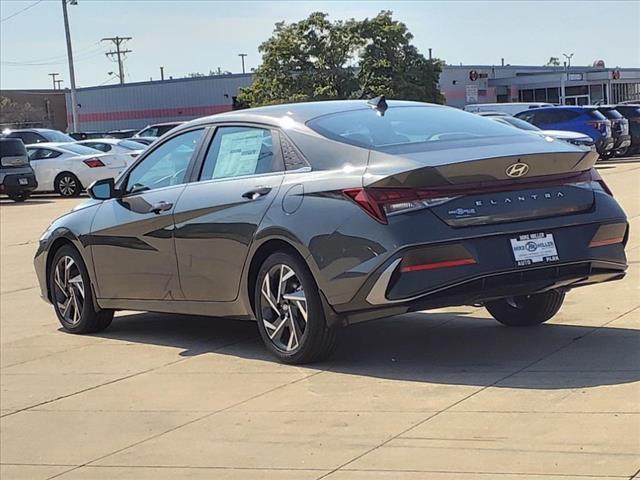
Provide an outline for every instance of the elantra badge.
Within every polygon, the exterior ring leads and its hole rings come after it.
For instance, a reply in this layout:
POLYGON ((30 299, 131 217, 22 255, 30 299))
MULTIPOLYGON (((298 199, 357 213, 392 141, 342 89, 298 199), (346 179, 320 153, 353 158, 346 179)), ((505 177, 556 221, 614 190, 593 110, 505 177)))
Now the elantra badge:
POLYGON ((518 162, 511 165, 507 167, 505 172, 507 176, 514 178, 523 177, 529 172, 529 168, 528 164, 522 162, 518 162))

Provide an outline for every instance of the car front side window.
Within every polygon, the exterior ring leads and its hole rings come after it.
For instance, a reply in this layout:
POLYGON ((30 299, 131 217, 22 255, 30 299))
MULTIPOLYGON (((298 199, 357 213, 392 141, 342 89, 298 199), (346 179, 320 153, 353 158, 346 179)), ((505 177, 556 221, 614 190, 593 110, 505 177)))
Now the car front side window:
POLYGON ((125 192, 132 193, 161 188, 184 183, 190 161, 204 134, 204 129, 196 129, 178 135, 163 143, 152 151, 137 165, 133 169, 128 176, 125 192))

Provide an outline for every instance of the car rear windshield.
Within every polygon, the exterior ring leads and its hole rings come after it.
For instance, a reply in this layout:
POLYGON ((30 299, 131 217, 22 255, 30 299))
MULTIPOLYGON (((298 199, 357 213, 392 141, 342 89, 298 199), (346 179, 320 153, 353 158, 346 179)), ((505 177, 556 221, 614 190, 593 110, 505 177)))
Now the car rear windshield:
POLYGON ((103 153, 98 150, 84 145, 74 144, 69 144, 61 145, 58 147, 69 152, 81 155, 93 155, 103 153))
POLYGON ((0 157, 11 156, 26 156, 27 154, 26 149, 23 142, 19 139, 8 138, 6 139, 0 139, 0 157))
POLYGON ((146 145, 139 143, 135 141, 128 140, 124 140, 120 142, 119 141, 118 145, 126 149, 133 150, 138 150, 146 148, 146 145))
POLYGON ((606 118, 611 119, 620 119, 624 118, 617 110, 613 109, 604 109, 600 112, 604 114, 606 118))
POLYGON ((621 114, 627 118, 636 117, 640 117, 640 106, 621 106, 617 107, 617 109, 621 114))
POLYGON ((408 106, 406 107, 390 107, 382 117, 374 110, 368 108, 325 115, 311 120, 306 124, 311 128, 327 138, 362 147, 376 149, 401 145, 461 140, 483 137, 517 136, 523 134, 511 127, 480 116, 452 108, 433 106, 408 106))
POLYGON ((605 120, 608 118, 599 111, 595 109, 592 110, 587 110, 587 114, 593 119, 598 120, 605 120))

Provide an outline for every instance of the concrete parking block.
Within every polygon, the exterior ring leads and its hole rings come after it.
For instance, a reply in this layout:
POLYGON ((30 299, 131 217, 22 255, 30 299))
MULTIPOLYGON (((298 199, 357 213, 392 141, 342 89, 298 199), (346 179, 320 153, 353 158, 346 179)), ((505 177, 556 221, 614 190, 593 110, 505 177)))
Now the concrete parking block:
POLYGON ((198 414, 182 412, 164 412, 160 413, 140 412, 85 412, 23 411, 0 419, 0 462, 4 464, 51 464, 80 465, 174 428, 196 418, 198 414))
POLYGON ((329 469, 337 467, 419 421, 425 414, 401 413, 333 413, 329 415, 323 413, 279 412, 237 412, 227 411, 219 413, 98 461, 96 465, 131 465, 176 466, 241 468, 309 469, 329 469))
POLYGON ((640 460, 640 443, 638 439, 638 416, 630 414, 582 414, 542 413, 444 412, 350 464, 348 468, 379 470, 461 472, 472 472, 492 474, 509 474, 630 476, 637 471, 640 460))

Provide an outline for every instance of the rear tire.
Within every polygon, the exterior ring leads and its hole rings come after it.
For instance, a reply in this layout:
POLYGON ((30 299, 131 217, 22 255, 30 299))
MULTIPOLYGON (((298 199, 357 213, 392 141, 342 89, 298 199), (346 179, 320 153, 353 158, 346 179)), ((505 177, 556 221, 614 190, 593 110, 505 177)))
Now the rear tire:
POLYGON ((562 306, 565 295, 565 293, 554 290, 542 293, 526 296, 521 296, 511 297, 490 302, 485 305, 490 314, 499 322, 506 326, 517 327, 532 326, 541 324, 552 318, 559 310, 562 306))
POLYGON ((331 328, 327 325, 318 289, 314 279, 305 263, 292 255, 282 252, 276 252, 266 259, 259 270, 254 291, 254 302, 259 332, 268 350, 282 362, 290 364, 301 364, 319 361, 328 357, 335 348, 337 332, 335 327, 331 328))
POLYGON ((70 245, 66 245, 57 250, 52 261, 48 282, 52 302, 57 316, 64 330, 70 333, 79 334, 99 332, 105 329, 111 324, 114 314, 113 310, 96 310, 94 306, 92 290, 89 276, 83 261, 77 250, 70 245))
POLYGON ((82 190, 82 186, 80 182, 76 176, 72 173, 68 172, 64 172, 59 174, 56 178, 54 183, 55 191, 60 195, 67 198, 79 196, 82 190))

